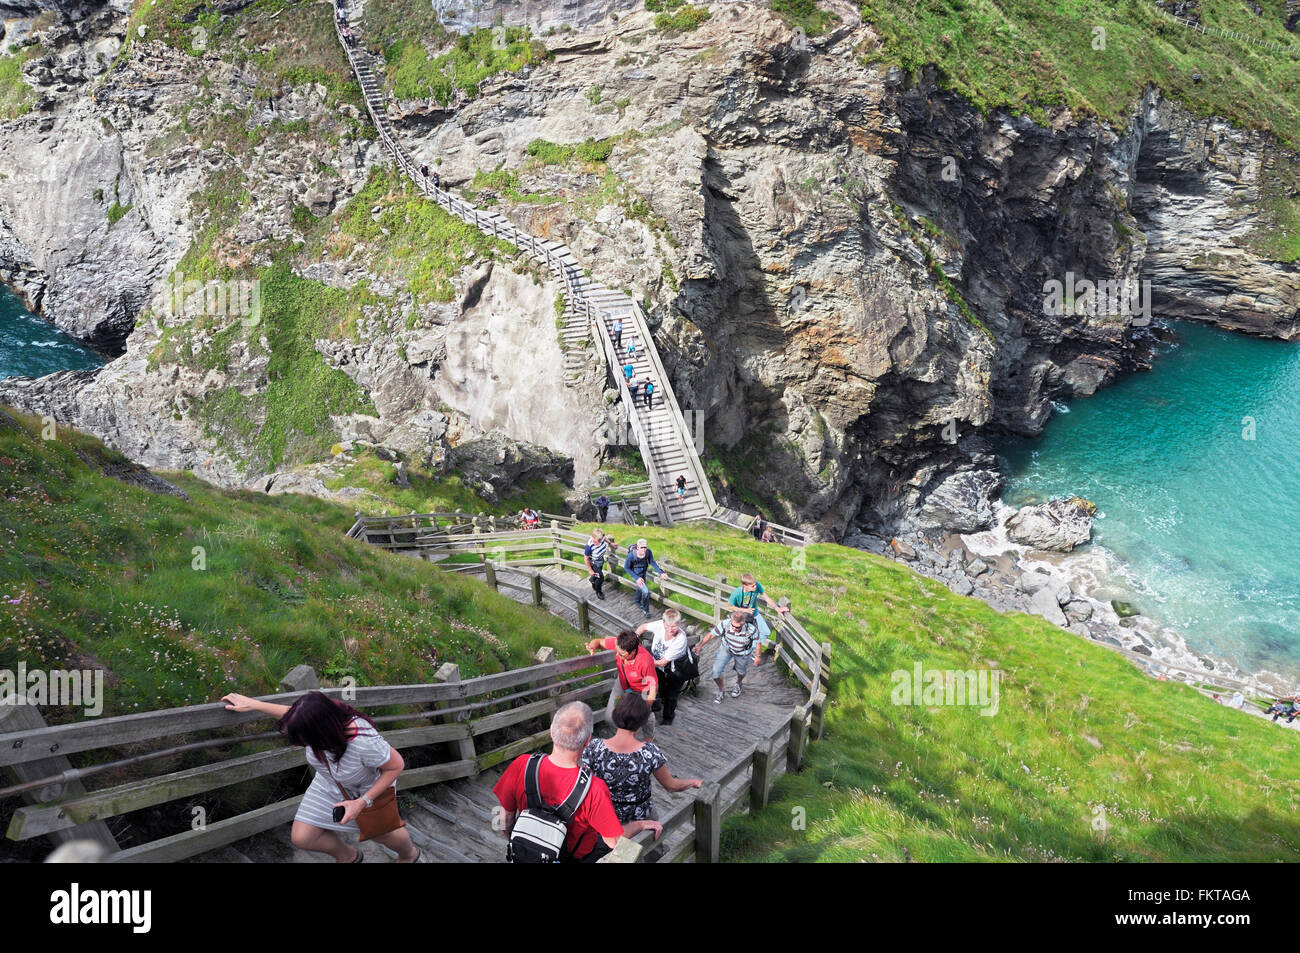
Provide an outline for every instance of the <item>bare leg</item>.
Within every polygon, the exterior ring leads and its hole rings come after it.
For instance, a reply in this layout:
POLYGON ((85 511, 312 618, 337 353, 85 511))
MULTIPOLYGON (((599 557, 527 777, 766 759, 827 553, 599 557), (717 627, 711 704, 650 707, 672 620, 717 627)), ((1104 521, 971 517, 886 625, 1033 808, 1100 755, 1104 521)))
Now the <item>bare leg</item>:
POLYGON ((411 839, 408 831, 403 827, 373 839, 399 854, 396 863, 411 863, 415 861, 419 853, 411 839))
POLYGON ((291 840, 295 847, 305 850, 329 854, 339 863, 349 863, 355 860, 360 851, 348 844, 335 832, 323 829, 294 820, 291 831, 291 840))

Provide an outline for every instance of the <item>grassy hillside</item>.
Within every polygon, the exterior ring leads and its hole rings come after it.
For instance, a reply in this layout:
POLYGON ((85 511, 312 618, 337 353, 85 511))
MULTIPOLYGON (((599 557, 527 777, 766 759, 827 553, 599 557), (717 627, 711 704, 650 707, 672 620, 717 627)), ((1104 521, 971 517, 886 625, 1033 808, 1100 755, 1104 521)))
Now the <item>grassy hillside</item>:
POLYGON ((351 510, 306 497, 221 492, 191 477, 170 477, 191 496, 191 502, 143 489, 102 473, 104 468, 132 469, 125 459, 91 439, 62 428, 54 441, 41 441, 39 420, 0 416, 0 668, 12 669, 21 658, 31 667, 104 667, 109 670, 106 715, 184 705, 213 699, 236 686, 249 693, 271 692, 288 669, 304 661, 332 680, 353 674, 364 685, 428 680, 442 662, 457 662, 466 677, 523 665, 542 644, 569 656, 579 651, 578 634, 555 618, 498 596, 477 583, 445 575, 427 564, 393 557, 343 537, 353 518, 351 510))
POLYGON ((1103 4, 1071 0, 861 0, 861 14, 883 38, 881 48, 863 52, 867 60, 899 65, 911 71, 935 63, 944 83, 984 109, 1004 107, 1046 120, 1046 109, 1061 106, 1123 124, 1136 97, 1151 83, 1204 116, 1215 115, 1271 133, 1294 147, 1300 127, 1300 37, 1283 29, 1284 0, 1259 0, 1264 13, 1256 17, 1241 0, 1200 0, 1202 24, 1283 45, 1285 52, 1191 29, 1171 19, 1148 0, 1124 0, 1103 4))
MULTIPOLYGON (((1152 681, 1120 657, 1031 616, 999 614, 889 561, 829 544, 798 551, 762 544, 725 528, 626 529, 620 544, 645 534, 660 558, 731 579, 752 568, 775 597, 788 595, 810 631, 834 646, 834 680, 825 738, 812 747, 804 772, 779 782, 771 808, 727 825, 723 849, 732 860, 1294 860, 1300 848, 1293 821, 1298 736, 1267 722, 1222 708, 1184 686, 1152 681), (995 670, 1001 673, 996 714, 982 715, 976 707, 893 704, 894 673, 919 663, 927 670, 995 670)), ((355 673, 364 684, 427 679, 442 661, 458 662, 467 676, 520 665, 543 643, 567 655, 580 652, 578 634, 549 615, 520 606, 476 583, 344 539, 352 514, 315 499, 222 493, 190 478, 174 477, 191 501, 150 492, 109 474, 133 470, 119 455, 70 430, 42 442, 37 420, 0 418, 0 665, 105 666, 109 671, 108 712, 117 713, 207 700, 232 687, 269 692, 288 668, 305 661, 332 679, 355 673)))
POLYGON ((1154 681, 1118 655, 1031 616, 1000 614, 887 560, 834 545, 812 546, 801 567, 796 550, 757 543, 727 528, 637 531, 648 538, 657 556, 733 580, 750 568, 775 597, 787 595, 810 631, 834 647, 834 678, 825 738, 813 746, 803 773, 780 781, 771 808, 727 825, 723 853, 731 860, 775 861, 1116 860, 1293 860, 1300 856, 1300 838, 1292 814, 1300 804, 1296 783, 1300 736, 1261 719, 1223 708, 1188 687, 1154 681), (976 707, 894 705, 892 672, 912 669, 917 661, 927 670, 993 669, 1002 672, 996 715, 981 715, 976 707), (807 829, 794 829, 801 809, 807 829))

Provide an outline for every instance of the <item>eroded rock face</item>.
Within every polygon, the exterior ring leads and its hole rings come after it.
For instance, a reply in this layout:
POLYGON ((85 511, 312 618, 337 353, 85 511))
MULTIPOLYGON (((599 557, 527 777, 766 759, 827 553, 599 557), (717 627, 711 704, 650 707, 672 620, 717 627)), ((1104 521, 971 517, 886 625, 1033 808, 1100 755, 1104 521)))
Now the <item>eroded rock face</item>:
POLYGON ((463 442, 451 451, 449 465, 461 473, 465 480, 490 502, 496 502, 499 493, 532 481, 543 480, 550 482, 559 481, 571 486, 574 472, 573 461, 542 446, 528 444, 514 440, 499 432, 492 432, 482 437, 463 442))
POLYGON ((1054 500, 1045 504, 1021 507, 1006 523, 1007 536, 1014 542, 1037 549, 1058 552, 1067 552, 1090 541, 1093 518, 1085 509, 1067 500, 1054 500))
MULTIPOLYGON (((998 112, 985 116, 923 75, 917 83, 861 63, 861 50, 876 41, 849 4, 837 4, 841 25, 803 50, 781 20, 753 4, 715 4, 701 29, 672 38, 658 32, 639 2, 551 0, 524 10, 538 27, 573 27, 547 39, 555 58, 484 82, 481 96, 454 110, 393 106, 406 145, 455 189, 472 185, 476 171, 516 172, 519 188, 481 194, 534 235, 564 240, 600 281, 644 299, 680 406, 702 415, 705 439, 740 455, 751 488, 784 504, 774 516, 826 538, 856 523, 889 536, 912 529, 973 531, 987 526, 998 483, 985 432, 1039 433, 1055 401, 1090 393, 1120 373, 1149 366, 1150 335, 1123 314, 1049 310, 1045 285, 1072 276, 1091 281, 1152 282, 1152 307, 1260 334, 1291 338, 1300 324, 1296 268, 1266 261, 1254 240, 1261 184, 1250 172, 1290 160, 1260 138, 1191 116, 1153 91, 1137 102, 1127 133, 1061 113, 1048 128, 998 112), (533 140, 565 144, 616 137, 606 166, 530 161, 533 140)), ((111 343, 129 331, 143 289, 172 268, 196 236, 188 195, 232 160, 221 151, 170 141, 182 110, 200 99, 195 58, 145 41, 108 77, 92 102, 77 94, 71 66, 51 74, 42 109, 0 130, 0 168, 59 185, 27 212, 0 196, 0 268, 50 315, 111 343), (110 227, 105 210, 76 202, 97 189, 132 208, 110 227)), ((357 334, 316 341, 327 362, 359 383, 376 409, 341 423, 419 452, 432 438, 453 444, 494 428, 571 456, 579 481, 593 468, 603 440, 600 371, 575 388, 558 387, 552 287, 473 261, 455 277, 456 301, 414 308, 361 253, 299 267, 333 288, 369 281, 408 321, 368 316, 357 334), (426 414, 441 414, 439 437, 429 438, 426 414)), ((252 476, 237 451, 221 451, 191 411, 216 386, 265 387, 255 347, 237 355, 219 378, 154 360, 157 338, 137 327, 125 341, 126 354, 93 378, 62 379, 59 399, 98 435, 153 466, 179 465, 240 486, 252 476)), ((235 233, 241 253, 298 237, 292 213, 338 214, 382 156, 364 131, 240 157, 254 196, 235 233)), ((347 114, 309 85, 290 89, 263 115, 248 75, 211 57, 200 60, 218 110, 251 107, 251 124, 321 122, 330 111, 347 114)), ((111 27, 75 40, 78 50, 124 30, 124 11, 111 27)))

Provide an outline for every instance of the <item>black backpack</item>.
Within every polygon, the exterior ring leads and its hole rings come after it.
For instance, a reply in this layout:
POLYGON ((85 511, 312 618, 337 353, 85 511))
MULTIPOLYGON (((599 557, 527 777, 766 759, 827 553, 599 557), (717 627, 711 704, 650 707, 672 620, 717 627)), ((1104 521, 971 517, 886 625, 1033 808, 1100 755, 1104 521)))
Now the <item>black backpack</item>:
POLYGON ((560 805, 548 805, 540 794, 539 776, 542 754, 533 754, 529 758, 525 771, 525 788, 527 807, 516 820, 508 841, 507 860, 513 863, 559 863, 563 857, 569 823, 585 799, 591 785, 591 774, 588 768, 580 763, 577 781, 565 800, 560 805))

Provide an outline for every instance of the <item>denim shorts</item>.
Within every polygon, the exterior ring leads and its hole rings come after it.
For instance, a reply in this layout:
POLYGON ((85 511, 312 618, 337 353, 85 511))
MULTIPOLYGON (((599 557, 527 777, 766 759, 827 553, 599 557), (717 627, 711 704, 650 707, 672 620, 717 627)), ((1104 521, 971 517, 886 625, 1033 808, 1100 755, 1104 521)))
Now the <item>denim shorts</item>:
POLYGON ((753 646, 746 652, 740 655, 733 655, 724 639, 720 645, 714 658, 712 670, 712 678, 717 679, 722 678, 729 663, 734 662, 734 668, 738 677, 744 678, 753 666, 754 651, 753 646))

